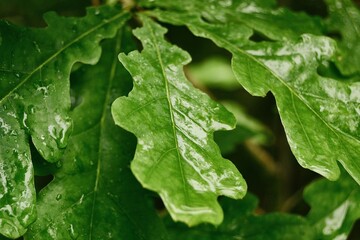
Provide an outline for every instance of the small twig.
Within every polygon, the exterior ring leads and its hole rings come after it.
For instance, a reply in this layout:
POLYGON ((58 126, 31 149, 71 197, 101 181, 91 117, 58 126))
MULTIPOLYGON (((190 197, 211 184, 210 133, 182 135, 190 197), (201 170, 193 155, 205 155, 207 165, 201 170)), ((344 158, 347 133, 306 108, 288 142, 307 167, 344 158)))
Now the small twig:
POLYGON ((91 0, 92 4, 92 6, 99 6, 100 4, 100 0, 91 0))
POLYGON ((281 212, 289 212, 301 201, 303 194, 303 189, 301 189, 297 191, 292 195, 285 200, 280 209, 281 212))
POLYGON ((259 163, 263 165, 264 167, 269 173, 274 175, 278 173, 278 168, 276 163, 272 156, 265 150, 260 146, 251 142, 252 141, 245 141, 245 146, 249 151, 259 162, 259 163))
POLYGON ((129 10, 133 8, 136 4, 134 0, 119 0, 123 7, 123 9, 125 9, 129 10))

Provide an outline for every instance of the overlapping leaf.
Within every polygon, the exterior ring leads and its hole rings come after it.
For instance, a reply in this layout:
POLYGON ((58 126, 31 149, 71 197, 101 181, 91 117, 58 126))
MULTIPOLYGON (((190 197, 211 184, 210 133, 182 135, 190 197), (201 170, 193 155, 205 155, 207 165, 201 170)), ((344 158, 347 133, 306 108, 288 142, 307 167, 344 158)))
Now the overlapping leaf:
POLYGON ((0 190, 0 233, 10 237, 17 237, 23 234, 26 228, 34 219, 34 211, 35 195, 33 183, 33 168, 31 163, 29 147, 29 137, 42 156, 49 161, 57 161, 67 143, 68 137, 71 131, 71 121, 67 113, 70 108, 69 83, 68 79, 72 65, 76 62, 94 63, 98 60, 101 50, 98 44, 102 39, 114 36, 119 26, 128 18, 128 14, 115 7, 104 7, 88 10, 87 16, 80 18, 66 18, 57 16, 53 13, 49 13, 45 17, 48 27, 44 29, 28 29, 16 27, 5 21, 0 22, 0 144, 0 177, 1 181, 0 190))
MULTIPOLYGON (((223 32, 217 32, 227 39, 239 37, 238 41, 242 39, 241 35, 252 34, 254 31, 260 35, 274 40, 291 39, 297 39, 300 34, 304 33, 321 34, 323 29, 320 18, 310 17, 303 13, 295 13, 284 8, 276 8, 276 1, 270 0, 220 0, 216 1, 210 0, 175 0, 143 0, 139 3, 149 7, 160 7, 172 13, 184 13, 199 17, 204 21, 213 23, 218 22, 225 27, 223 32), (234 32, 233 29, 240 25, 246 26, 234 32), (238 31, 242 31, 240 34, 238 31)), ((189 18, 189 23, 192 21, 189 18)), ((173 23, 177 22, 174 19, 173 23)))
POLYGON ((192 228, 189 228, 182 224, 170 222, 169 220, 167 225, 171 239, 178 240, 235 240, 239 239, 254 240, 277 240, 290 239, 309 240, 314 239, 315 233, 309 223, 303 217, 288 214, 274 213, 255 216, 254 211, 257 204, 257 199, 249 193, 243 200, 239 201, 228 199, 222 199, 221 204, 224 210, 225 217, 223 223, 216 228, 208 225, 204 225, 192 228))
POLYGON ((143 186, 159 193, 172 217, 176 220, 184 221, 189 225, 193 225, 203 222, 218 224, 222 221, 222 211, 217 201, 217 195, 224 195, 234 198, 242 198, 246 191, 246 185, 240 174, 234 165, 221 157, 220 152, 212 138, 212 133, 217 130, 232 129, 236 122, 232 114, 228 112, 225 108, 213 101, 206 95, 193 87, 186 79, 182 69, 183 65, 190 61, 190 57, 187 53, 165 41, 163 37, 166 30, 148 18, 141 17, 144 26, 133 33, 141 40, 144 48, 141 53, 135 51, 128 54, 120 54, 119 59, 134 78, 134 89, 130 92, 129 97, 121 97, 114 102, 112 109, 113 116, 116 123, 127 130, 133 132, 138 139, 138 143, 134 159, 131 165, 132 171, 143 186))
POLYGON ((339 33, 341 34, 341 38, 338 43, 340 51, 335 60, 337 65, 343 74, 347 75, 356 74, 354 73, 360 74, 360 11, 354 4, 351 0, 326 0, 329 10, 329 18, 327 22, 329 33, 334 34, 339 33))
POLYGON ((311 211, 309 212, 308 219, 315 228, 317 233, 317 239, 347 239, 352 227, 356 220, 360 218, 360 188, 345 172, 337 182, 330 182, 324 179, 316 181, 307 187, 304 192, 304 197, 311 207, 311 211))
MULTIPOLYGON (((360 97, 360 83, 348 82, 342 82, 322 77, 317 74, 317 68, 320 62, 331 59, 335 51, 335 43, 327 38, 304 34, 299 40, 286 40, 275 42, 264 42, 256 43, 249 41, 252 31, 249 27, 235 22, 228 18, 228 22, 224 23, 214 22, 210 23, 203 20, 200 14, 194 14, 195 10, 189 12, 177 12, 162 10, 154 10, 149 13, 168 23, 187 25, 195 35, 211 39, 218 45, 230 51, 233 55, 232 63, 234 72, 238 80, 248 92, 256 96, 263 96, 270 90, 276 98, 278 108, 292 151, 301 165, 319 173, 334 181, 341 174, 336 162, 339 161, 356 181, 360 184, 360 97)), ((290 17, 287 22, 292 22, 290 17)))
POLYGON ((44 189, 40 193, 38 201, 38 220, 31 226, 26 239, 155 239, 165 239, 164 230, 155 214, 154 209, 130 170, 129 164, 136 146, 136 140, 133 135, 121 129, 115 125, 111 117, 110 106, 112 102, 116 97, 127 94, 131 88, 131 78, 118 61, 117 54, 121 51, 128 51, 131 42, 130 33, 114 40, 105 43, 101 59, 95 67, 84 66, 74 74, 73 79, 78 106, 73 110, 74 130, 69 146, 64 156, 63 165, 55 174, 55 179, 44 189))

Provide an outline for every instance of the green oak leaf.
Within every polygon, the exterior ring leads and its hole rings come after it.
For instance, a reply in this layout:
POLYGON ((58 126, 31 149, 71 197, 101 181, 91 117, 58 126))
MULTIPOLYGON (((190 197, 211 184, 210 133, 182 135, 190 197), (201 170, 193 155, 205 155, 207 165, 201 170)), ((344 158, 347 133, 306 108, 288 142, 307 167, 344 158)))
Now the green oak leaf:
POLYGON ((63 166, 55 173, 53 181, 40 192, 37 206, 38 218, 30 227, 25 239, 138 239, 151 240, 166 239, 165 230, 156 214, 152 205, 140 185, 132 174, 129 165, 137 142, 133 135, 121 129, 115 125, 111 115, 110 108, 112 102, 116 97, 127 94, 131 88, 131 78, 119 62, 117 56, 120 51, 128 51, 131 41, 131 32, 121 37, 103 43, 103 53, 99 62, 95 67, 85 66, 76 71, 72 76, 72 81, 75 85, 76 97, 80 103, 72 112, 72 117, 74 121, 74 131, 64 157, 63 166))
POLYGON ((329 18, 327 20, 328 32, 333 33, 340 32, 342 38, 338 42, 339 48, 339 52, 335 60, 338 67, 343 74, 347 75, 356 74, 354 73, 360 74, 360 11, 351 0, 326 0, 327 6, 328 4, 329 18))
POLYGON ((65 147, 72 128, 72 122, 68 115, 70 108, 69 83, 69 75, 74 62, 80 62, 93 64, 98 61, 101 51, 99 44, 100 40, 114 36, 118 28, 128 17, 128 13, 123 12, 117 7, 110 7, 106 6, 99 8, 89 8, 86 17, 78 18, 70 18, 60 17, 53 13, 48 13, 45 17, 48 27, 40 29, 19 28, 5 21, 0 22, 0 147, 0 233, 8 237, 15 238, 24 234, 28 225, 35 220, 35 193, 33 181, 33 168, 30 157, 29 138, 45 159, 51 162, 57 161, 62 154, 65 147))
POLYGON ((135 51, 128 54, 120 54, 119 59, 132 76, 134 80, 134 87, 128 97, 122 97, 116 100, 111 108, 116 124, 133 133, 139 139, 134 159, 131 164, 131 168, 134 174, 144 187, 159 193, 167 209, 175 221, 182 221, 191 226, 203 222, 209 222, 215 224, 220 224, 223 217, 221 208, 217 201, 217 195, 224 195, 234 198, 242 198, 246 192, 247 186, 241 175, 231 162, 222 158, 218 147, 213 139, 212 133, 217 130, 224 130, 233 128, 236 123, 234 116, 223 107, 210 99, 207 95, 194 88, 186 79, 183 72, 183 65, 190 61, 190 56, 179 48, 165 41, 163 37, 165 29, 146 17, 141 17, 144 27, 134 30, 135 36, 141 40, 144 48, 142 52, 135 51))
POLYGON ((337 162, 338 160, 360 185, 360 83, 340 81, 323 77, 317 74, 317 68, 321 62, 329 60, 333 57, 336 47, 335 42, 328 38, 315 36, 308 34, 302 35, 300 39, 256 43, 248 40, 252 33, 248 27, 243 25, 237 25, 233 22, 223 23, 207 23, 197 14, 184 12, 176 13, 172 11, 160 10, 155 10, 147 13, 159 18, 160 20, 174 24, 186 25, 195 35, 211 39, 219 46, 225 48, 233 54, 232 65, 235 76, 243 87, 251 94, 257 96, 265 96, 269 90, 274 94, 280 115, 291 149, 301 166, 312 170, 332 180, 339 178, 340 172, 337 162))
POLYGON ((174 13, 184 13, 193 15, 199 17, 204 21, 208 23, 219 23, 224 26, 223 38, 234 38, 239 37, 238 31, 245 31, 243 34, 247 33, 251 35, 254 31, 263 37, 275 40, 292 39, 297 39, 300 34, 307 33, 321 35, 324 28, 319 17, 311 17, 304 13, 295 13, 285 8, 276 8, 276 1, 270 0, 220 0, 216 1, 210 0, 144 0, 139 3, 149 7, 158 7, 174 13), (235 27, 240 25, 244 27, 234 32, 229 30, 230 27, 235 27))
POLYGON ((331 182, 325 179, 315 181, 306 188, 304 192, 304 199, 310 204, 311 209, 307 217, 310 222, 317 232, 317 239, 329 240, 332 239, 346 240, 356 220, 360 218, 360 187, 345 173, 343 173, 341 178, 335 182, 331 182))
POLYGON ((220 200, 221 205, 224 210, 224 222, 216 228, 216 227, 208 225, 201 225, 196 227, 190 228, 180 223, 175 223, 168 219, 166 221, 169 234, 171 239, 176 240, 234 240, 242 239, 251 240, 282 240, 286 239, 309 240, 314 239, 315 233, 311 225, 304 218, 299 216, 281 213, 272 213, 260 215, 256 215, 254 212, 257 205, 257 200, 252 194, 248 194, 243 200, 234 200, 225 198, 220 200))

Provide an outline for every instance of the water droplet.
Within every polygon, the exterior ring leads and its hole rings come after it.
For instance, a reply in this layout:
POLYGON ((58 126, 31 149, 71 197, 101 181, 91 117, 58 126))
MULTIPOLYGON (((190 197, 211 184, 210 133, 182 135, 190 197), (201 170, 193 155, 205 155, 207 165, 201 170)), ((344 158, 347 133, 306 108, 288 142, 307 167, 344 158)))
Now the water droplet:
POLYGON ((18 135, 16 131, 15 130, 11 130, 10 135, 13 136, 17 136, 18 135))
POLYGON ((13 155, 17 158, 18 157, 18 153, 17 149, 13 149, 12 151, 13 155))
POLYGON ((67 140, 71 132, 72 120, 69 118, 62 119, 60 115, 56 115, 55 117, 55 121, 57 125, 49 125, 48 127, 48 131, 51 137, 56 141, 58 148, 65 148, 67 144, 67 140))
POLYGON ((178 69, 176 65, 172 64, 171 64, 169 65, 168 66, 169 70, 170 70, 174 72, 176 72, 178 69))
POLYGON ((28 107, 28 111, 32 114, 34 114, 36 112, 35 107, 34 105, 29 105, 28 107))
POLYGON ((7 134, 11 131, 11 126, 5 122, 1 117, 0 120, 0 127, 6 135, 7 134))
POLYGON ((56 200, 59 201, 62 197, 62 195, 61 194, 57 194, 56 196, 56 200))
POLYGON ((232 0, 221 0, 220 2, 219 0, 219 5, 220 5, 224 7, 230 7, 232 4, 232 0))
POLYGON ((77 235, 74 230, 73 224, 70 224, 69 232, 71 239, 77 239, 78 236, 77 235))
POLYGON ((72 32, 76 33, 78 31, 78 27, 75 25, 73 25, 72 28, 72 32))
POLYGON ((79 204, 82 204, 84 198, 84 194, 82 194, 79 200, 79 204))
POLYGON ((3 107, 4 110, 7 110, 7 105, 4 104, 3 107))
POLYGON ((100 10, 98 9, 95 10, 95 15, 99 15, 100 14, 100 10))
POLYGON ((40 54, 41 52, 41 51, 38 45, 34 40, 33 43, 35 45, 36 49, 40 54))
POLYGON ((42 93, 43 96, 44 94, 44 97, 47 97, 49 92, 49 86, 44 87, 46 86, 38 86, 36 90, 42 93))
POLYGON ((27 114, 25 111, 23 114, 22 124, 25 129, 25 130, 29 131, 29 127, 27 125, 27 114))
POLYGON ((19 73, 15 73, 15 75, 18 79, 20 76, 20 74, 19 73))
POLYGON ((91 159, 90 164, 92 167, 94 164, 94 163, 91 159))
POLYGON ((56 166, 57 168, 61 168, 62 166, 62 161, 61 160, 57 162, 56 161, 56 166))

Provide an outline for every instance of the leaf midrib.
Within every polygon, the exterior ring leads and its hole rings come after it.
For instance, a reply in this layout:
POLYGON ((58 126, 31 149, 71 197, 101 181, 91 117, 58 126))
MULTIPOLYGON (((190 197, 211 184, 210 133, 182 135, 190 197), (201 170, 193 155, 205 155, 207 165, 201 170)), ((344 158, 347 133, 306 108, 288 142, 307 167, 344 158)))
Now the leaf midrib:
POLYGON ((169 86, 169 81, 166 75, 165 70, 165 66, 164 66, 160 50, 156 40, 157 40, 155 35, 154 30, 151 25, 152 24, 148 24, 153 40, 155 46, 156 52, 162 72, 163 77, 165 86, 167 100, 168 104, 169 112, 172 124, 172 128, 174 137, 174 144, 177 150, 177 155, 178 163, 183 184, 183 189, 185 197, 185 202, 188 202, 189 197, 188 192, 186 186, 186 182, 180 155, 179 150, 179 146, 177 138, 176 124, 174 115, 173 110, 174 112, 173 107, 171 103, 170 91, 169 86))
POLYGON ((25 84, 36 72, 40 70, 46 65, 56 58, 59 55, 72 45, 77 42, 84 38, 105 25, 109 24, 118 19, 128 14, 126 11, 118 14, 114 16, 109 19, 102 19, 107 21, 102 21, 100 24, 95 26, 77 37, 64 46, 52 55, 38 66, 31 72, 20 82, 7 94, 0 100, 0 105, 17 90, 25 84))
MULTIPOLYGON (((360 143, 360 140, 359 140, 345 132, 340 129, 338 129, 328 123, 310 106, 308 104, 303 98, 304 97, 299 96, 295 90, 285 82, 275 73, 271 70, 265 65, 253 56, 244 51, 240 48, 223 38, 219 37, 208 31, 200 25, 199 27, 190 23, 190 24, 185 23, 180 18, 175 20, 182 25, 186 25, 191 31, 192 28, 199 29, 208 36, 215 36, 216 38, 215 44, 222 48, 229 50, 230 52, 237 51, 241 54, 251 59, 268 72, 272 74, 279 81, 293 94, 300 100, 304 103, 307 108, 314 113, 316 117, 320 120, 338 137, 337 131, 356 142, 360 143), (230 48, 225 47, 227 44, 230 48), (217 43, 222 43, 220 44, 217 43)), ((197 33, 192 31, 197 36, 205 38, 209 38, 197 33)), ((154 15, 156 17, 158 17, 155 11, 153 14, 149 11, 150 15, 154 15)), ((163 20, 160 16, 160 20, 171 22, 171 21, 164 19, 163 20)), ((173 19, 177 15, 172 15, 173 19)), ((273 89, 269 89, 270 91, 273 89)))
MULTIPOLYGON (((112 88, 117 66, 117 62, 118 62, 116 54, 113 60, 109 76, 109 80, 104 103, 103 103, 101 119, 100 120, 99 135, 98 154, 97 159, 98 159, 96 171, 96 177, 94 185, 94 190, 91 213, 89 231, 89 239, 92 239, 93 225, 95 208, 98 189, 99 182, 101 171, 102 158, 103 142, 103 135, 106 117, 107 115, 107 106, 110 101, 111 90, 112 88)), ((120 29, 116 36, 115 53, 119 52, 121 48, 122 38, 122 33, 120 29)))
MULTIPOLYGON (((306 107, 314 113, 316 117, 320 120, 338 137, 339 137, 338 133, 335 131, 339 131, 342 134, 355 141, 356 142, 360 143, 360 140, 359 140, 345 132, 341 130, 334 127, 325 121, 318 113, 318 112, 313 109, 304 99, 304 98, 299 95, 292 87, 282 80, 280 76, 279 76, 271 70, 265 65, 250 54, 249 54, 230 42, 223 39, 217 37, 217 41, 230 46, 231 48, 227 50, 231 51, 230 49, 238 51, 241 54, 246 56, 254 61, 259 65, 269 72, 279 81, 286 87, 287 87, 289 91, 305 104, 306 107)), ((200 29, 210 35, 213 33, 209 33, 206 29, 202 28, 200 29)), ((268 90, 273 91, 271 88, 268 90)))

